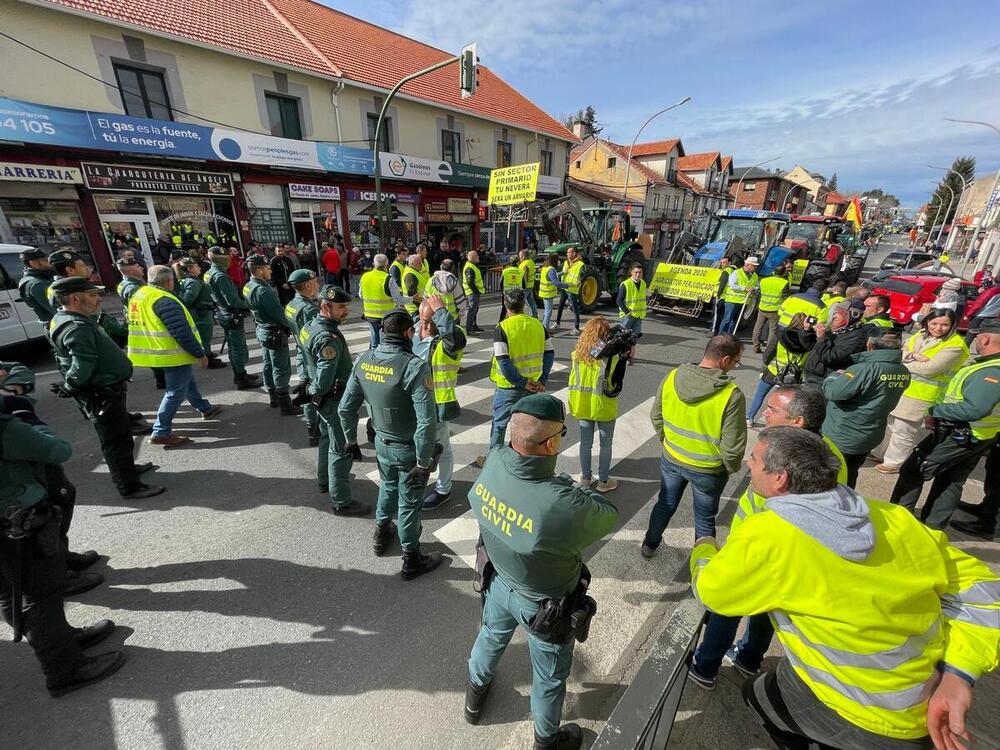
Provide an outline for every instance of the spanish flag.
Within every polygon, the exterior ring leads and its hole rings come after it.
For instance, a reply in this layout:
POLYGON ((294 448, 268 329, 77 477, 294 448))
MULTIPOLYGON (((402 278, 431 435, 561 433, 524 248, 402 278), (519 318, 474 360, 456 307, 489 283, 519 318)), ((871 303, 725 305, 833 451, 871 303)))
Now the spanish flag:
POLYGON ((858 198, 856 197, 849 203, 844 216, 844 220, 853 223, 856 231, 859 231, 862 225, 862 210, 858 198))

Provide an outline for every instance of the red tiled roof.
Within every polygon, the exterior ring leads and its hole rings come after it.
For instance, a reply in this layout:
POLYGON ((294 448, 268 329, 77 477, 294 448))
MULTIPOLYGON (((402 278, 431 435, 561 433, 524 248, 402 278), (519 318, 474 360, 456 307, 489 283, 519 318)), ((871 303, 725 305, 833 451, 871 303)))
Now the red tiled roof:
POLYGON ((709 169, 715 162, 720 160, 720 156, 719 152, 707 152, 703 153, 693 154, 679 158, 677 162, 677 167, 678 171, 703 171, 709 169))
MULTIPOLYGON (((81 12, 260 59, 330 77, 337 77, 388 90, 404 76, 452 56, 446 52, 308 0, 158 0, 152 3, 135 0, 43 0, 47 4, 81 12)), ((450 65, 403 86, 402 91, 410 96, 492 120, 498 120, 566 140, 577 140, 569 130, 485 67, 480 65, 479 88, 475 96, 463 100, 458 86, 457 65, 450 65)))
POLYGON ((733 161, 733 156, 723 156, 721 159, 721 171, 728 171, 733 161))
MULTIPOLYGON (((637 161, 634 157, 634 150, 630 170, 638 173, 644 176, 649 182, 657 184, 666 184, 664 177, 648 167, 637 161)), ((628 148, 624 146, 600 139, 608 148, 620 156, 623 160, 628 161, 628 148)), ((631 187, 631 178, 629 182, 631 187)))
MULTIPOLYGON (((574 190, 599 200, 605 201, 622 202, 622 189, 610 187, 572 178, 568 178, 568 187, 574 190)), ((634 205, 642 205, 641 201, 630 200, 628 201, 634 205)))
POLYGON ((824 196, 827 205, 836 204, 845 204, 849 202, 847 198, 834 191, 829 191, 824 196))
POLYGON ((682 157, 683 155, 683 148, 680 143, 680 139, 670 139, 644 143, 636 143, 632 150, 633 157, 649 156, 669 153, 677 147, 682 157))
POLYGON ((678 185, 691 190, 697 194, 707 194, 708 192, 695 181, 682 172, 678 171, 676 177, 678 185))

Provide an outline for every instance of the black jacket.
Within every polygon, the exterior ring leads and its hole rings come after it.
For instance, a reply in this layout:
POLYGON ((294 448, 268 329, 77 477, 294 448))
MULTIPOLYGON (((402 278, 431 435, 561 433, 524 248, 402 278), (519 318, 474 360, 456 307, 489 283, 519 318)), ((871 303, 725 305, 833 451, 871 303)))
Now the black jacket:
POLYGON ((865 350, 870 331, 866 325, 858 323, 835 333, 829 332, 824 336, 818 338, 804 365, 805 382, 820 383, 831 373, 837 370, 845 369, 853 364, 851 356, 865 350))

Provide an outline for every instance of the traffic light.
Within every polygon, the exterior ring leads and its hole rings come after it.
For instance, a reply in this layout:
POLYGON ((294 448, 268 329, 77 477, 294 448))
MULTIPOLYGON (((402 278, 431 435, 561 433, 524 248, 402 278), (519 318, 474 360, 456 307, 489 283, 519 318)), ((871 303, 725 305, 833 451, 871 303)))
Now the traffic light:
POLYGON ((463 48, 460 54, 460 86, 462 98, 467 98, 473 96, 479 86, 478 75, 478 68, 479 58, 476 51, 476 43, 473 43, 463 48))
POLYGON ((375 215, 369 216, 369 226, 373 229, 377 229, 378 225, 378 219, 375 215))

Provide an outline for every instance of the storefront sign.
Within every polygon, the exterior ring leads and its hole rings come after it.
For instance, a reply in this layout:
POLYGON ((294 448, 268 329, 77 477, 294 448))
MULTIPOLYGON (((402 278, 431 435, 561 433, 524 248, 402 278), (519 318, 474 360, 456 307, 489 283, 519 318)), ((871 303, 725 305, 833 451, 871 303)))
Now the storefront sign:
POLYGON ((472 165, 461 164, 440 160, 426 159, 407 155, 391 153, 380 153, 381 175, 386 178, 478 187, 484 187, 489 184, 489 169, 472 165))
POLYGON ((340 199, 340 191, 339 186, 308 184, 288 183, 289 197, 293 199, 318 200, 331 200, 335 201, 340 199))
POLYGON ((709 302, 717 294, 722 271, 717 268, 701 267, 660 263, 657 267, 654 277, 649 287, 649 293, 656 292, 667 298, 709 302))
POLYGON ((563 192, 563 183, 562 179, 550 176, 543 175, 539 175, 537 190, 539 194, 554 195, 561 195, 563 192))
POLYGON ((472 212, 472 200, 468 198, 447 198, 447 210, 451 213, 468 214, 472 212))
MULTIPOLYGON (((376 193, 373 191, 366 191, 347 189, 346 194, 348 201, 376 201, 376 193)), ((412 193, 404 193, 388 192, 382 191, 383 198, 388 198, 394 200, 398 203, 416 203, 418 196, 412 193)))
POLYGON ((122 192, 163 193, 209 196, 230 196, 234 194, 231 175, 219 173, 169 169, 154 167, 139 167, 86 163, 82 165, 86 185, 92 190, 122 192))
POLYGON ((447 213, 433 213, 425 212, 424 216, 425 222, 438 223, 451 223, 451 215, 447 213))
POLYGON ((427 212, 434 212, 441 213, 450 211, 447 201, 425 201, 424 206, 424 210, 427 212))
POLYGON ((540 163, 536 163, 520 165, 492 170, 490 174, 488 203, 492 205, 512 205, 534 201, 537 193, 537 187, 540 163))
POLYGON ((83 182, 80 169, 52 165, 26 164, 7 162, 0 162, 0 180, 40 182, 60 184, 79 184, 83 182))
POLYGON ((424 211, 424 222, 431 223, 474 224, 477 218, 475 214, 434 213, 424 211))

